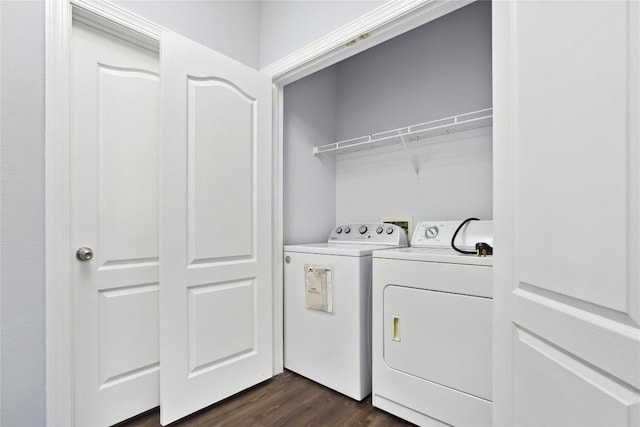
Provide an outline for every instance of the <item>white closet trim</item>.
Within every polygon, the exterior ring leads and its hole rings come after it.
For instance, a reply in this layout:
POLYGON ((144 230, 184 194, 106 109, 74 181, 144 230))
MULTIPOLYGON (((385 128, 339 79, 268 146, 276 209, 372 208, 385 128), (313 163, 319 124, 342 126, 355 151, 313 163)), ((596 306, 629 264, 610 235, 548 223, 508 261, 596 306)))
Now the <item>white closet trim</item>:
POLYGON ((274 190, 274 255, 273 307, 274 319, 274 375, 283 372, 283 277, 283 169, 283 100, 284 86, 365 50, 474 2, 476 0, 390 0, 390 1, 346 25, 299 50, 261 69, 262 72, 272 77, 274 84, 273 156, 274 190), (346 46, 352 39, 357 42, 346 46), (359 38, 364 34, 368 34, 364 39, 359 38))
POLYGON ((392 0, 346 25, 275 62, 262 68, 261 72, 271 76, 277 85, 286 85, 399 35, 469 4, 475 0, 448 1, 444 0, 392 0))

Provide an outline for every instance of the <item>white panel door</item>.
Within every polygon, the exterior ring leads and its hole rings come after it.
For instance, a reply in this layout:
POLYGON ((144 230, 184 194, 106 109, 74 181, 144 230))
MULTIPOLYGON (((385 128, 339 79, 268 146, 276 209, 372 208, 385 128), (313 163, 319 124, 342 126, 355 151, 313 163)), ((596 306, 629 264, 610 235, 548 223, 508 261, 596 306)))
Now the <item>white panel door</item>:
POLYGON ((74 415, 76 425, 110 425, 157 406, 159 402, 158 296, 158 230, 159 70, 158 54, 74 21, 72 31, 70 105, 70 149, 71 253, 82 247, 92 248, 93 259, 82 261, 74 257, 71 268, 74 378, 74 415))
POLYGON ((635 1, 535 2, 494 2, 494 103, 495 230, 494 419, 497 425, 640 426, 640 139, 639 134, 640 106, 640 3, 635 1))
POLYGON ((161 423, 167 424, 272 376, 272 333, 271 196, 271 81, 267 76, 175 34, 163 33, 162 38, 162 168, 160 300, 161 360, 161 423))

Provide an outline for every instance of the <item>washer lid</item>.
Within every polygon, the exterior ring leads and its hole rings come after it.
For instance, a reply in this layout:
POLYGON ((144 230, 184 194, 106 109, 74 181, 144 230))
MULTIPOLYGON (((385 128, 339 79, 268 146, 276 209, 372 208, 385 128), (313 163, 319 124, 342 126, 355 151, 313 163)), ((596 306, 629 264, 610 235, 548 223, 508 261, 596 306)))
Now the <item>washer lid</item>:
POLYGON ((371 256, 373 252, 377 250, 393 248, 397 246, 383 245, 361 244, 335 243, 318 243, 314 244, 292 245, 284 245, 284 252, 291 252, 317 254, 329 255, 350 256, 358 257, 367 256, 371 256))
POLYGON ((372 255, 376 258, 419 261, 428 262, 435 262, 457 264, 487 266, 493 266, 493 256, 480 257, 473 255, 462 254, 450 249, 416 248, 411 247, 409 248, 399 248, 378 250, 372 255))

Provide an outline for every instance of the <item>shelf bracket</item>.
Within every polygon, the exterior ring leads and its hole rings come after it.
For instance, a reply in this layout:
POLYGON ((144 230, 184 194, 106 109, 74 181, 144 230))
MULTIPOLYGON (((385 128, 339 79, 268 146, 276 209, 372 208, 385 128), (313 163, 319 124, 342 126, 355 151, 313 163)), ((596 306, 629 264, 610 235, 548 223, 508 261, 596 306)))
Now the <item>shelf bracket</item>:
POLYGON ((416 178, 419 178, 419 170, 413 157, 410 152, 406 141, 404 135, 400 134, 399 135, 399 136, 402 142, 405 152, 411 163, 413 170, 415 174, 416 178))

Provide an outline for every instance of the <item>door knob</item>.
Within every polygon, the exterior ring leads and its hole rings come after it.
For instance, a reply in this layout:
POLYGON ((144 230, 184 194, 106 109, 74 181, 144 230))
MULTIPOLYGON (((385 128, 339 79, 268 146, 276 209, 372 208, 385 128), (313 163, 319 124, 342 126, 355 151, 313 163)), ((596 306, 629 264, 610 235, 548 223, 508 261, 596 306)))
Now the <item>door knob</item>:
POLYGON ((91 248, 87 247, 82 247, 77 250, 76 255, 77 259, 81 261, 88 261, 92 259, 93 257, 93 251, 91 248))

